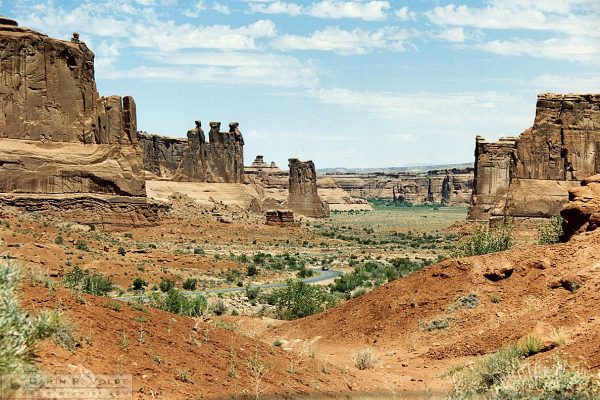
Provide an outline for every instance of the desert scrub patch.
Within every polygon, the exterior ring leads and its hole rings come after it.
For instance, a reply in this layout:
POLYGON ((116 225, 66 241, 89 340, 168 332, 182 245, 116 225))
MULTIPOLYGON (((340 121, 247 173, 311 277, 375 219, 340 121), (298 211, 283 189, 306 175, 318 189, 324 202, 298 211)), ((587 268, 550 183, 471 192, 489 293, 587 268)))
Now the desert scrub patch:
POLYGON ((562 226, 563 220, 560 215, 556 215, 551 218, 549 222, 538 227, 539 238, 538 239, 538 243, 543 245, 550 244, 559 243, 560 239, 563 234, 563 230, 562 226))
POLYGON ((419 325, 422 330, 428 332, 445 329, 449 327, 453 321, 453 318, 446 316, 442 317, 436 317, 428 321, 423 320, 419 321, 419 325))
POLYGON ((510 400, 516 399, 600 399, 600 378, 575 367, 570 367, 557 358, 553 365, 548 367, 537 365, 525 368, 507 377, 494 388, 494 398, 510 400))
POLYGON ((374 351, 370 348, 365 348, 356 353, 353 358, 355 367, 360 370, 370 369, 374 367, 377 361, 377 357, 374 351))
POLYGON ((188 278, 183 282, 182 287, 185 290, 192 291, 196 290, 197 284, 197 279, 192 278, 188 278))
POLYGON ((90 251, 89 247, 87 243, 88 242, 86 242, 82 240, 78 240, 76 244, 76 248, 79 250, 84 251, 90 251))
POLYGON ((107 303, 106 303, 103 305, 104 307, 114 311, 120 311, 122 307, 121 303, 115 301, 111 301, 107 303))
POLYGON ((2 304, 2 311, 0 315, 0 374, 33 372, 37 369, 32 363, 32 354, 34 345, 39 341, 65 331, 61 320, 61 316, 59 312, 43 311, 33 315, 20 308, 21 299, 19 293, 21 286, 22 275, 20 269, 15 264, 4 262, 0 266, 0 304, 2 304))
POLYGON ((203 315, 207 308, 208 303, 205 297, 201 295, 197 295, 193 297, 188 298, 181 292, 176 289, 171 289, 164 295, 154 292, 149 297, 149 304, 153 307, 176 314, 193 317, 203 315))
POLYGON ((491 253, 507 250, 513 247, 515 241, 513 235, 514 228, 512 220, 506 220, 493 230, 486 224, 481 224, 476 227, 470 237, 458 245, 453 252, 457 257, 466 257, 491 253))
POLYGON ((474 394, 487 392, 495 385, 500 383, 507 376, 515 372, 520 368, 523 355, 518 346, 514 345, 501 348, 492 354, 479 359, 473 366, 464 368, 457 373, 454 377, 454 395, 458 398, 464 398, 474 394))
POLYGON ((517 344, 519 350, 524 357, 528 357, 532 355, 536 354, 542 350, 542 341, 538 337, 530 335, 520 340, 517 344))
POLYGON ((80 291, 89 294, 99 296, 105 296, 114 289, 112 281, 101 274, 91 272, 87 270, 82 270, 79 266, 75 265, 72 271, 66 274, 63 280, 65 286, 70 289, 80 291))
POLYGON ((472 292, 467 295, 457 298, 452 305, 448 307, 447 312, 454 312, 462 308, 469 309, 473 309, 477 307, 480 303, 477 293, 472 292))
POLYGON ((178 380, 185 383, 192 383, 191 374, 190 370, 186 369, 176 369, 175 376, 176 380, 178 380))

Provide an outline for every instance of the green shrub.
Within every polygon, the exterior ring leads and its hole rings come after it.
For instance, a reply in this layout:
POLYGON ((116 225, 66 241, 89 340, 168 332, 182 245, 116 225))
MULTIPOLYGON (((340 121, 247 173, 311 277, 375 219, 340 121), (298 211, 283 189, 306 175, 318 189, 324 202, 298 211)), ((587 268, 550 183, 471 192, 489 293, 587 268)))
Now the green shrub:
POLYGON ((524 357, 528 357, 537 353, 541 351, 542 347, 542 342, 538 337, 534 336, 528 336, 521 340, 517 345, 521 353, 524 357))
MULTIPOLYGON (((31 362, 32 353, 35 343, 42 339, 65 331, 62 326, 60 313, 44 311, 34 314, 30 313, 20 308, 20 299, 17 293, 21 289, 20 282, 22 278, 20 269, 12 264, 3 263, 0 267, 0 303, 2 307, 0 314, 0 374, 14 374, 34 372, 35 368, 31 362)), ((56 340, 61 339, 59 335, 56 340)))
POLYGON ((357 369, 362 370, 373 368, 377 360, 376 356, 372 349, 366 348, 357 353, 354 357, 354 362, 357 369))
POLYGON ((563 234, 563 230, 562 226, 563 220, 560 214, 552 217, 550 221, 546 224, 542 225, 538 228, 539 235, 538 244, 550 244, 559 243, 560 239, 563 234))
POLYGON ((441 317, 439 318, 435 318, 429 321, 419 321, 419 325, 421 329, 428 332, 445 329, 449 327, 453 320, 451 317, 441 317))
POLYGON ((547 367, 534 366, 509 376, 494 388, 494 398, 507 400, 520 399, 544 399, 555 400, 578 399, 600 399, 600 382, 599 378, 576 368, 568 368, 564 363, 557 359, 553 366, 547 367))
POLYGON ((197 255, 204 255, 206 254, 203 248, 199 247, 196 247, 194 250, 194 254, 197 255))
POLYGON ((163 296, 157 293, 153 293, 150 297, 150 305, 168 312, 186 316, 194 317, 202 315, 206 310, 208 303, 205 297, 201 295, 196 295, 195 297, 191 298, 186 297, 183 293, 173 288, 172 288, 163 296))
POLYGON ((86 251, 90 251, 89 248, 88 244, 84 241, 82 240, 78 240, 76 244, 77 249, 79 250, 86 251))
POLYGON ((465 257, 485 254, 502 251, 510 249, 514 245, 513 230, 512 222, 508 221, 503 223, 494 230, 490 230, 486 224, 482 224, 476 227, 472 235, 455 250, 457 256, 465 257))
POLYGON ((118 249, 118 254, 122 256, 125 256, 126 255, 126 251, 124 247, 120 246, 118 249))
POLYGON ((481 359, 471 368, 462 370, 455 379, 455 394, 462 396, 466 396, 478 393, 484 393, 490 390, 493 386, 502 382, 502 380, 519 369, 523 355, 520 349, 515 345, 511 345, 497 350, 496 352, 481 359))
POLYGON ((62 236, 62 235, 59 234, 56 238, 55 240, 55 244, 59 245, 63 245, 64 244, 64 240, 62 236))
POLYGON ((104 308, 105 307, 114 311, 120 311, 122 306, 121 307, 121 303, 115 301, 111 301, 109 302, 104 304, 104 308))
POLYGON ((133 280, 132 285, 132 289, 136 291, 141 291, 145 289, 147 287, 148 283, 144 280, 141 278, 137 277, 133 280))
POLYGON ((253 287, 248 286, 245 291, 246 293, 246 295, 250 301, 258 300, 258 299, 260 295, 260 287, 257 286, 253 287))
POLYGON ((253 264, 249 264, 246 268, 246 275, 250 277, 258 274, 258 270, 257 266, 253 264))
POLYGON ((304 267, 298 271, 297 276, 299 278, 303 279, 308 278, 313 276, 314 274, 313 270, 305 267, 304 267))
POLYGON ((97 296, 105 296, 115 288, 111 280, 98 273, 92 273, 87 270, 82 270, 78 265, 74 266, 72 271, 66 274, 63 280, 66 286, 71 289, 97 296))
POLYGON ((213 305, 212 310, 212 312, 216 315, 221 316, 219 315, 224 315, 227 311, 227 307, 223 300, 219 300, 213 305))
POLYGON ((193 291, 196 290, 197 283, 197 279, 192 278, 188 278, 183 282, 182 287, 185 290, 193 291))
POLYGON ((472 309, 476 308, 480 303, 477 293, 471 293, 461 297, 456 300, 448 309, 449 312, 454 312, 461 308, 472 309))
POLYGON ((304 317, 318 313, 337 304, 337 298, 329 293, 323 288, 319 286, 312 286, 299 280, 288 280, 284 288, 275 290, 267 296, 267 302, 272 305, 276 306, 276 313, 278 318, 282 319, 291 320, 304 317))
POLYGON ((162 279, 160 283, 159 282, 159 287, 162 292, 166 293, 173 289, 174 289, 175 285, 173 281, 168 279, 162 279))

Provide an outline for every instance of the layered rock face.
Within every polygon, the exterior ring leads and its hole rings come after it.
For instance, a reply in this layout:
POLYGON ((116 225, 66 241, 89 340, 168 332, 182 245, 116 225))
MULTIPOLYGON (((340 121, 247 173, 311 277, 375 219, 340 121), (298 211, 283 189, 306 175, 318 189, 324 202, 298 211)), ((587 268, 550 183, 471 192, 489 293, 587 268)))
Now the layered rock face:
POLYGON ((494 216, 541 217, 549 217, 558 213, 561 207, 568 199, 569 189, 579 186, 583 179, 600 172, 600 95, 573 95, 542 94, 538 96, 534 125, 525 131, 517 138, 505 138, 496 143, 488 143, 481 137, 476 138, 475 163, 475 189, 473 193, 469 215, 469 219, 486 219, 494 216))
POLYGON ((317 192, 317 179, 315 166, 312 161, 307 161, 303 162, 296 159, 289 159, 289 193, 287 205, 293 211, 302 215, 310 217, 321 218, 329 216, 329 207, 319 196, 317 192))
POLYGON ((569 202, 562 207, 561 212, 563 219, 563 225, 564 239, 567 239, 576 234, 597 229, 600 225, 600 175, 594 175, 582 181, 582 186, 569 190, 569 202))
POLYGON ((283 227, 295 227, 300 226, 301 223, 295 222, 293 212, 288 210, 270 210, 265 213, 266 219, 266 225, 276 226, 283 227))
POLYGON ((354 196, 362 198, 374 198, 387 199, 414 204, 433 203, 441 203, 451 205, 469 205, 473 183, 473 169, 446 169, 420 172, 379 173, 361 174, 328 174, 327 177, 332 179, 342 188, 354 196))
POLYGON ((244 183, 243 147, 244 141, 237 122, 229 123, 229 132, 220 132, 221 122, 210 122, 209 141, 206 140, 200 121, 196 121, 196 127, 188 131, 187 139, 175 139, 162 137, 154 135, 138 134, 138 141, 143 153, 144 163, 144 168, 157 177, 177 181, 220 183, 244 183))
POLYGON ((137 146, 135 101, 130 97, 99 97, 94 78, 94 55, 75 33, 70 42, 55 39, 19 26, 5 22, 0 29, 0 192, 28 194, 76 194, 89 193, 131 196, 145 196, 145 183, 143 174, 141 152, 137 146))

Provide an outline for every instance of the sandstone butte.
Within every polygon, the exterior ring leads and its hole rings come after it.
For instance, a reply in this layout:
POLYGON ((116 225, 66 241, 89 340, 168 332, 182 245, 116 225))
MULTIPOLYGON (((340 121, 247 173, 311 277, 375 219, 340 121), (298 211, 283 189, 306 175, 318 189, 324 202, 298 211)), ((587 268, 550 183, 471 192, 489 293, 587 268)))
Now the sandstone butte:
POLYGON ((472 220, 487 219, 491 217, 511 216, 516 217, 550 217, 559 213, 561 206, 567 202, 569 197, 569 190, 578 187, 584 179, 600 172, 600 94, 580 94, 540 94, 537 100, 535 120, 533 126, 525 131, 518 137, 505 137, 494 143, 487 142, 480 136, 476 137, 475 160, 475 177, 474 188, 468 217, 472 220))

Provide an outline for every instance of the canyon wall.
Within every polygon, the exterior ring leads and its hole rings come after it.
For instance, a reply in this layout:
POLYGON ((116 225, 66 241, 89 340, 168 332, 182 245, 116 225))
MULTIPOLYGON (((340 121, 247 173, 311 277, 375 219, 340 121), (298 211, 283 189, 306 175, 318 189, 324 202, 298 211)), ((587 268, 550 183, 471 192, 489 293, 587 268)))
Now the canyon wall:
POLYGON ((414 204, 435 203, 441 203, 451 205, 460 205, 465 206, 469 204, 473 183, 473 172, 471 168, 461 169, 434 170, 423 172, 403 172, 393 173, 389 172, 373 173, 334 173, 325 175, 353 196, 361 198, 376 198, 392 200, 414 204))
POLYGON ((329 216, 329 209, 328 204, 321 199, 317 192, 317 180, 316 171, 313 161, 307 161, 303 162, 296 159, 289 159, 289 193, 287 205, 291 210, 302 215, 310 217, 321 218, 329 216))
POLYGON ((244 141, 237 122, 229 123, 229 132, 220 132, 221 122, 210 122, 209 141, 206 140, 200 121, 196 121, 196 127, 188 131, 186 139, 175 139, 139 133, 138 140, 143 153, 143 159, 144 169, 159 179, 178 181, 220 183, 244 183, 243 151, 244 141))
POLYGON ((562 205, 567 202, 569 190, 580 185, 583 179, 600 172, 600 95, 552 94, 543 94, 538 96, 534 124, 517 138, 503 138, 497 143, 487 143, 482 137, 477 137, 475 153, 475 184, 469 212, 469 219, 485 219, 496 216, 537 217, 549 217, 558 213, 562 205))
POLYGON ((94 78, 94 55, 75 33, 70 42, 51 38, 3 19, 0 33, 0 193, 59 194, 93 193, 129 196, 145 196, 145 183, 143 174, 141 153, 137 145, 135 101, 130 97, 99 97, 94 78))

